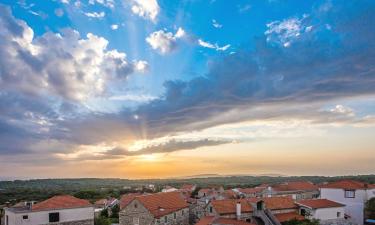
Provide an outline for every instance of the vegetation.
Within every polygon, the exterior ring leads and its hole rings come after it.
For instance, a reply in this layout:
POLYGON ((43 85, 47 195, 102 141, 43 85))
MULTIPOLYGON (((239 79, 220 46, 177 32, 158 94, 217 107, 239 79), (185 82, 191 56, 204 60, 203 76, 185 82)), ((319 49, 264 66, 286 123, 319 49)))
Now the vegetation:
POLYGON ((375 219, 375 197, 372 198, 366 202, 365 210, 367 219, 375 219))
POLYGON ((314 219, 310 220, 306 219, 306 220, 299 221, 301 220, 292 219, 294 220, 287 221, 282 223, 284 225, 319 225, 319 220, 314 219))
POLYGON ((119 218, 119 213, 120 209, 118 204, 114 206, 111 208, 111 218, 119 218))
POLYGON ((99 216, 100 217, 95 218, 94 223, 96 225, 111 225, 111 220, 105 217, 99 216))
POLYGON ((0 181, 0 206, 6 202, 15 203, 24 200, 31 200, 40 201, 59 194, 69 194, 81 198, 87 199, 93 202, 96 200, 110 196, 118 198, 123 194, 131 192, 139 192, 136 188, 141 187, 141 191, 153 192, 143 187, 149 184, 156 184, 156 190, 160 190, 163 186, 168 185, 176 187, 180 187, 184 184, 195 184, 200 187, 205 187, 215 185, 222 185, 226 188, 241 187, 253 187, 265 183, 271 184, 290 181, 308 180, 317 183, 332 181, 343 179, 353 179, 370 183, 375 183, 375 175, 362 175, 358 176, 329 177, 319 176, 295 176, 291 177, 281 176, 222 176, 179 179, 159 179, 139 180, 117 179, 100 179, 92 178, 70 179, 40 179, 28 180, 0 181))

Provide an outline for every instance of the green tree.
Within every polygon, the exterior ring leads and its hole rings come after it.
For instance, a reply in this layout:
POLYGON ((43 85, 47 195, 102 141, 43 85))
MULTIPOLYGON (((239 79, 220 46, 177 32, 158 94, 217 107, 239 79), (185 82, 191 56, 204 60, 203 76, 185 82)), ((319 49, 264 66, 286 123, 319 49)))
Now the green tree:
POLYGON ((111 225, 111 221, 107 218, 102 216, 98 216, 100 217, 95 218, 94 223, 96 225, 111 225))
POLYGON ((102 217, 108 218, 109 215, 107 207, 106 209, 103 209, 100 214, 101 218, 102 217))
POLYGON ((366 216, 369 219, 375 219, 375 197, 372 198, 366 202, 365 208, 366 216))
POLYGON ((118 204, 114 206, 111 208, 111 218, 118 218, 119 217, 119 213, 120 209, 119 210, 119 205, 118 204))

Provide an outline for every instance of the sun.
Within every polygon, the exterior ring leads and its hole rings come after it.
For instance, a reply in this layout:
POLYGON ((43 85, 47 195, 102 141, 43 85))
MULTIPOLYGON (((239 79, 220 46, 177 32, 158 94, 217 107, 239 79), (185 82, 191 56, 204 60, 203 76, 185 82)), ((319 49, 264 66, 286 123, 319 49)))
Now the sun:
POLYGON ((157 161, 159 157, 157 155, 153 154, 149 154, 145 155, 141 155, 140 159, 144 161, 147 161, 152 162, 157 161))

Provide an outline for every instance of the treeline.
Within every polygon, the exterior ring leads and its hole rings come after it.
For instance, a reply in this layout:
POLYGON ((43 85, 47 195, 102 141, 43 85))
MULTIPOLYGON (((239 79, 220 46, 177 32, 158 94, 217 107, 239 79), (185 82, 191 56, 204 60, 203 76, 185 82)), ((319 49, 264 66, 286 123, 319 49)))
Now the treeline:
MULTIPOLYGON (((277 177, 265 176, 233 176, 223 177, 223 176, 203 178, 175 179, 155 179, 139 180, 117 179, 99 179, 93 178, 71 179, 40 179, 28 180, 0 181, 0 205, 10 201, 12 203, 24 200, 33 200, 40 201, 58 194, 70 194, 75 196, 93 201, 102 198, 110 196, 119 198, 123 194, 130 192, 138 191, 140 187, 144 187, 149 184, 156 184, 156 191, 160 191, 163 186, 168 185, 179 188, 184 184, 195 184, 199 187, 204 187, 216 185, 221 185, 226 188, 241 187, 253 187, 264 183, 271 184, 279 183, 289 181, 310 181, 314 183, 320 183, 334 181, 342 179, 352 179, 373 184, 375 183, 375 175, 360 175, 356 176, 338 176, 334 177, 316 176, 293 176, 289 177, 281 176, 277 177)), ((151 191, 144 188, 143 191, 151 191)))

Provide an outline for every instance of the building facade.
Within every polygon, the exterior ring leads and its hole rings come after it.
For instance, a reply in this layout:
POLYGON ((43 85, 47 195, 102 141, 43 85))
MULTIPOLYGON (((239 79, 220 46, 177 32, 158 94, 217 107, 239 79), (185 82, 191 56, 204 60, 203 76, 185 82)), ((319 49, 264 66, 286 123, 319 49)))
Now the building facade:
POLYGON ((166 193, 161 193, 146 195, 135 196, 126 203, 128 204, 121 204, 121 207, 119 215, 119 221, 120 225, 189 225, 189 205, 185 201, 181 194, 177 192, 168 192, 166 193))
POLYGON ((94 225, 94 208, 88 201, 81 199, 76 198, 72 196, 66 195, 64 196, 56 196, 41 202, 30 206, 26 205, 23 207, 11 207, 5 209, 4 224, 7 225, 46 225, 50 224, 59 225, 94 225))

